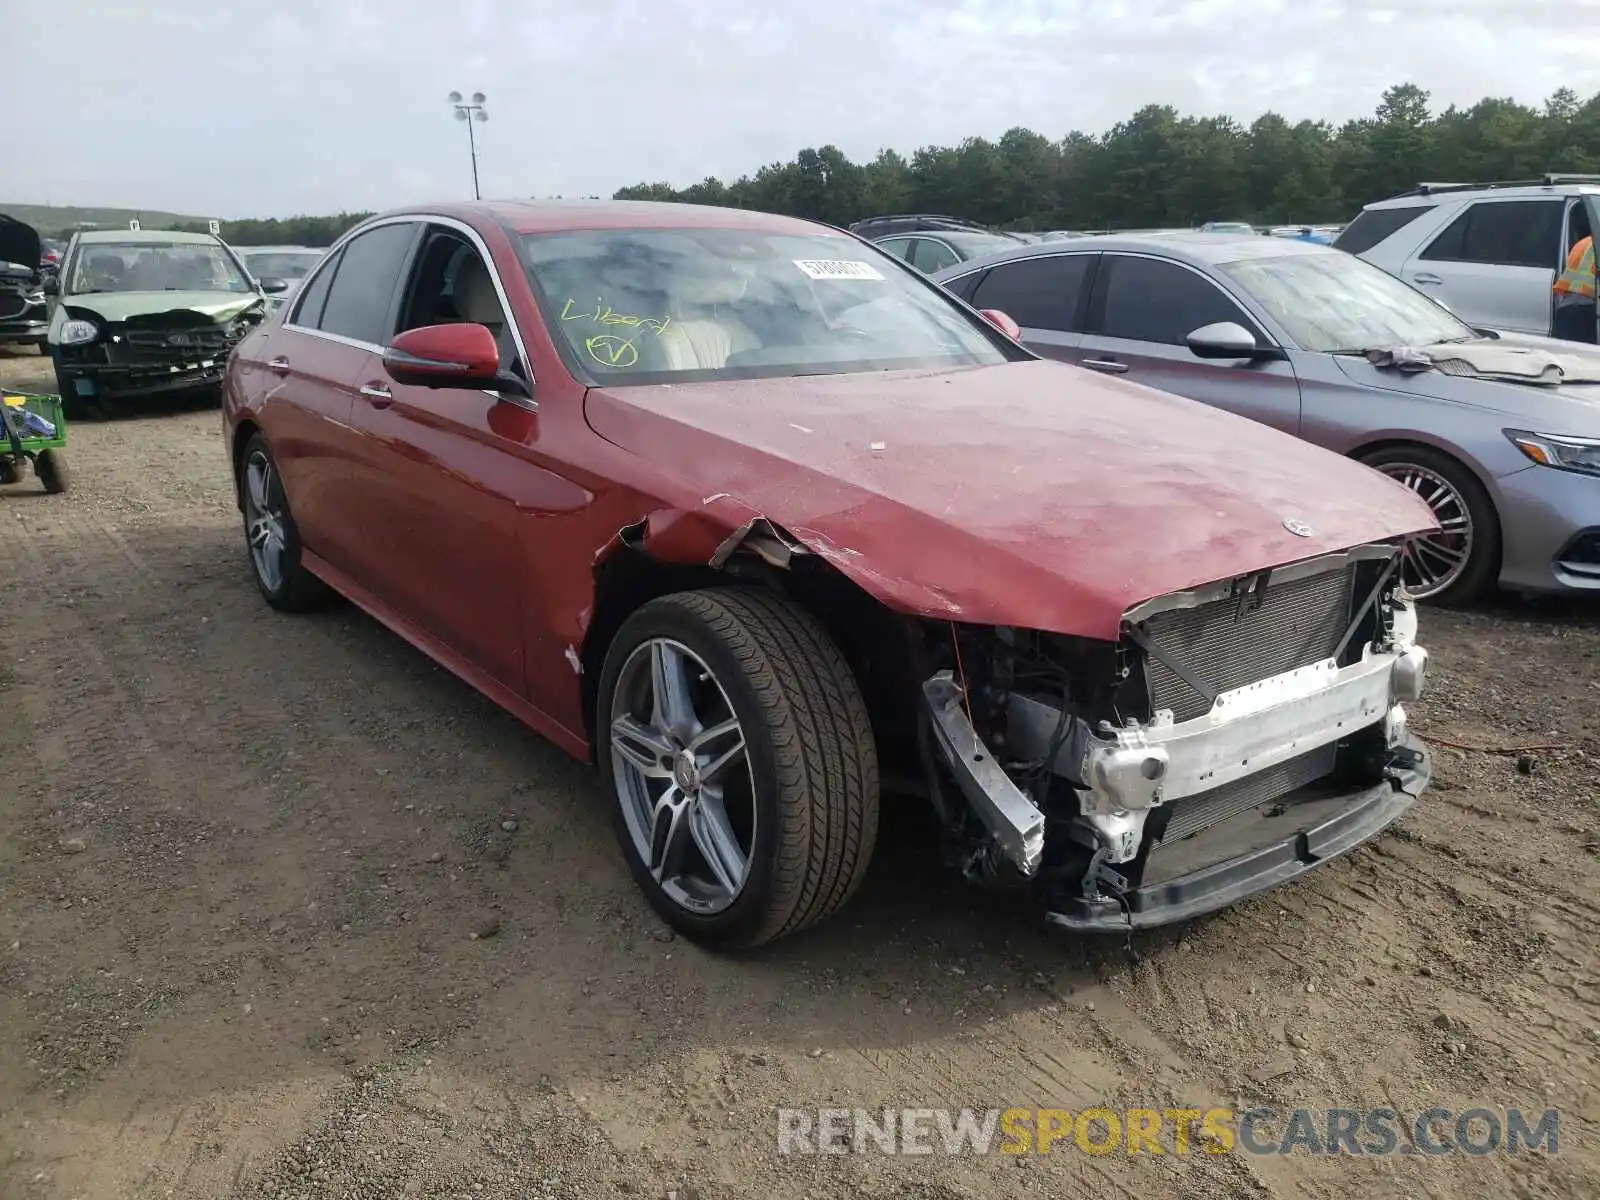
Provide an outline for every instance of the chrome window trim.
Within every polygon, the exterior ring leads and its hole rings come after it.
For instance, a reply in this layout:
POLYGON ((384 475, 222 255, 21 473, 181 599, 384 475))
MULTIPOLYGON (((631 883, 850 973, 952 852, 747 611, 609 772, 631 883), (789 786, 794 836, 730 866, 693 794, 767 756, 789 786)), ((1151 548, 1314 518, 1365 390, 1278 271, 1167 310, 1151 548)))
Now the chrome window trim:
MULTIPOLYGON (((383 226, 410 223, 442 226, 464 235, 478 252, 491 277, 521 362, 527 374, 530 390, 537 386, 527 349, 498 269, 481 235, 467 223, 448 216, 420 213, 403 213, 370 220, 346 232, 327 249, 322 264, 305 279, 298 292, 303 296, 316 276, 329 267, 338 251, 361 234, 383 226)), ((301 325, 286 317, 281 327, 321 339, 382 355, 385 347, 301 325)), ((539 411, 536 399, 507 395, 484 388, 482 393, 535 412, 539 411)), ((298 305, 291 316, 298 317, 298 305)))

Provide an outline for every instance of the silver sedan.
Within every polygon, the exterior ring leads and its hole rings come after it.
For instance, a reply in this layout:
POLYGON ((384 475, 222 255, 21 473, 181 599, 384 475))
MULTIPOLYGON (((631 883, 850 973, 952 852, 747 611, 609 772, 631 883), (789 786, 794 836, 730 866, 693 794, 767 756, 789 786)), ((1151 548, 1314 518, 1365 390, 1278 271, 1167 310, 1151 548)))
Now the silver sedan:
POLYGON ((1430 298, 1354 256, 1316 244, 1255 236, 1187 233, 1091 237, 1032 246, 959 264, 933 277, 975 308, 1004 312, 1021 328, 1023 344, 1038 354, 1176 393, 1259 420, 1366 463, 1413 489, 1431 505, 1441 528, 1410 545, 1405 571, 1412 594, 1445 602, 1464 602, 1495 581, 1507 589, 1534 593, 1600 591, 1600 353, 1571 343, 1473 329, 1430 298), (1494 350, 1526 350, 1521 359, 1565 366, 1564 384, 1502 381, 1526 364, 1494 350))

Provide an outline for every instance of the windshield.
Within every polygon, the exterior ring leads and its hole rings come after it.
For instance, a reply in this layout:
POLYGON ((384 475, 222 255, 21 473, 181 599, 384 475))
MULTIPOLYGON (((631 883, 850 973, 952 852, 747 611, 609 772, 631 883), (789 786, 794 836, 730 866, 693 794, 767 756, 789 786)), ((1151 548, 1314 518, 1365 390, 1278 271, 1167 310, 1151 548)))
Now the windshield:
POLYGON ((755 378, 997 363, 1008 360, 995 341, 949 298, 885 256, 849 238, 706 229, 685 230, 610 230, 524 236, 524 253, 547 320, 568 359, 583 374, 605 384, 651 383, 687 379, 755 378))
POLYGON ((1314 352, 1353 353, 1394 346, 1421 346, 1476 337, 1475 331, 1437 303, 1382 270, 1342 251, 1246 259, 1220 265, 1220 270, 1232 279, 1279 323, 1301 349, 1314 352))
POLYGON ((277 278, 287 280, 301 280, 321 258, 322 251, 294 251, 253 253, 248 251, 241 251, 247 268, 256 279, 277 278))
POLYGON ((179 291, 251 292, 255 289, 220 244, 135 242, 125 243, 96 242, 81 247, 68 288, 69 293, 179 291))

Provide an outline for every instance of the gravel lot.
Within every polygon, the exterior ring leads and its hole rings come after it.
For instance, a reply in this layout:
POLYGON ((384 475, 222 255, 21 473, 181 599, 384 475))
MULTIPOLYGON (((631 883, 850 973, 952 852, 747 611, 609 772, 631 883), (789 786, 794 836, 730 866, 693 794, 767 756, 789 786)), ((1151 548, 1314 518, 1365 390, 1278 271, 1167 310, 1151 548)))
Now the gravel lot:
MULTIPOLYGON (((628 880, 590 775, 349 606, 307 619, 272 615, 250 584, 213 409, 73 426, 71 493, 47 499, 31 482, 0 491, 0 679, 5 755, 0 794, 0 1195, 9 1200, 130 1197, 999 1197, 1593 1197, 1600 1193, 1600 947, 1600 606, 1501 603, 1475 612, 1423 614, 1436 671, 1414 721, 1424 734, 1477 747, 1549 746, 1522 756, 1438 747, 1436 788, 1392 835, 1296 885, 1186 928, 1115 942, 1056 937, 931 872, 920 825, 892 816, 866 891, 837 921, 750 959, 716 959, 667 934, 628 880), (1041 1158, 777 1158, 774 1107, 778 1106, 1210 1106, 1561 1109, 1559 1154, 1373 1158, 1055 1154, 1041 1158)), ((0 350, 0 384, 47 388, 44 359, 0 350)))

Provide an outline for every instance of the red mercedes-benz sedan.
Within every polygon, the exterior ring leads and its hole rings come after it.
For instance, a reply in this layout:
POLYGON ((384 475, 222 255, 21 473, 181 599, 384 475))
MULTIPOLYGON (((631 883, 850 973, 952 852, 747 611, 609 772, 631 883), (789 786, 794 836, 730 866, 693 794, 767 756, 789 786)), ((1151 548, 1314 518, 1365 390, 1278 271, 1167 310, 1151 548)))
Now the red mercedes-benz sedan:
POLYGON ((1181 398, 1039 359, 1012 340, 1004 313, 976 313, 910 268, 850 234, 802 220, 690 205, 559 203, 458 204, 386 213, 354 228, 328 252, 287 306, 239 343, 225 373, 224 423, 254 578, 270 606, 292 612, 341 593, 571 753, 596 762, 626 860, 652 903, 675 927, 711 946, 751 947, 835 912, 861 883, 876 841, 881 792, 932 806, 952 865, 974 880, 1023 890, 1058 925, 1110 931, 1183 919, 1276 885, 1375 836, 1407 810, 1429 778, 1429 760, 1407 731, 1404 705, 1421 693, 1427 660, 1396 567, 1401 539, 1436 526, 1420 499, 1378 473, 1278 431, 1181 398))

